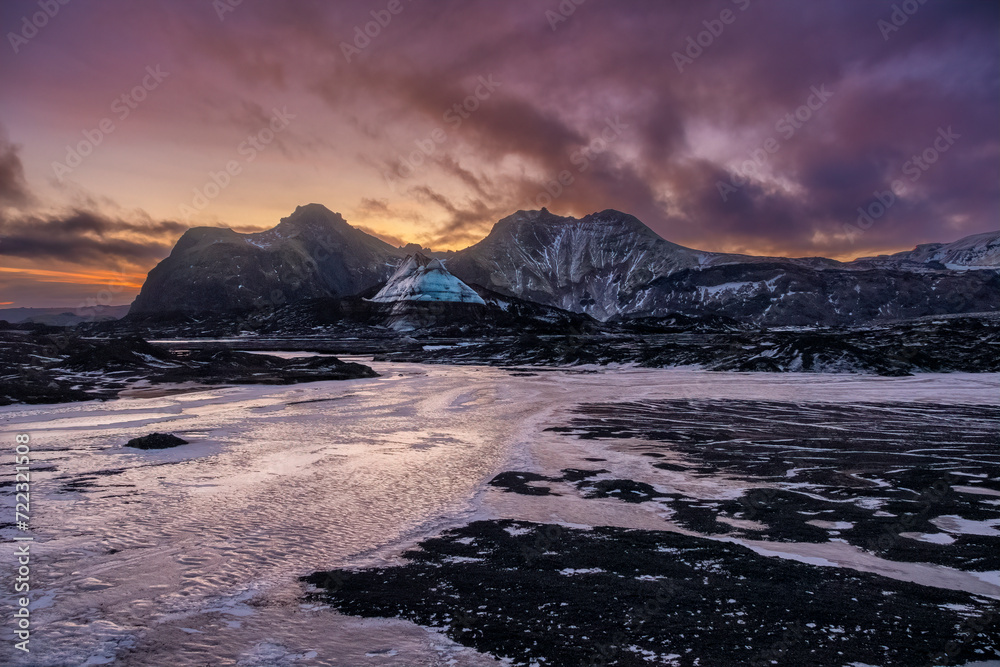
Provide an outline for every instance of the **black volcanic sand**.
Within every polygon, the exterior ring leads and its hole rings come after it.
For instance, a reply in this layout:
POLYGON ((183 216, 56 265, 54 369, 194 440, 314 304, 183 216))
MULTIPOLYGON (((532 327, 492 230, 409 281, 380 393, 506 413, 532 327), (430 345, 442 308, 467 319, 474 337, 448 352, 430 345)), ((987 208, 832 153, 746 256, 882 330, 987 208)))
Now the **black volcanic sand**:
POLYGON ((609 471, 602 469, 593 470, 573 469, 565 469, 562 476, 558 477, 543 476, 535 473, 511 471, 502 473, 493 478, 489 483, 492 486, 500 488, 505 491, 517 493, 523 495, 560 495, 552 492, 551 487, 545 485, 544 482, 579 482, 609 471))
POLYGON ((397 617, 440 629, 457 642, 522 665, 690 665, 735 666, 781 664, 803 666, 846 665, 854 661, 887 667, 907 665, 952 664, 1000 656, 1000 605, 986 598, 922 586, 840 568, 824 568, 758 555, 743 546, 672 533, 608 528, 585 530, 515 521, 479 521, 423 542, 403 555, 406 565, 355 571, 318 572, 302 579, 321 588, 310 597, 327 601, 346 614, 369 617, 397 617))
POLYGON ((953 534, 954 544, 936 544, 901 536, 907 533, 945 533, 930 521, 946 515, 974 521, 1000 520, 1000 496, 987 494, 1000 491, 1000 408, 988 406, 952 406, 921 404, 804 404, 734 400, 668 400, 637 403, 582 406, 569 427, 550 429, 583 439, 615 438, 617 444, 646 457, 652 470, 664 471, 663 493, 644 483, 617 479, 583 479, 576 484, 589 497, 613 497, 629 502, 657 502, 671 508, 674 522, 703 534, 728 534, 775 541, 822 542, 838 538, 890 560, 935 563, 976 571, 1000 570, 1000 537, 953 534), (679 472, 691 478, 720 475, 758 485, 736 500, 699 499, 669 492, 669 480, 679 472), (720 515, 764 524, 764 529, 736 528, 715 518, 720 515), (853 526, 839 530, 811 525, 807 521, 848 522, 853 526), (986 495, 957 491, 955 487, 981 489, 986 495))

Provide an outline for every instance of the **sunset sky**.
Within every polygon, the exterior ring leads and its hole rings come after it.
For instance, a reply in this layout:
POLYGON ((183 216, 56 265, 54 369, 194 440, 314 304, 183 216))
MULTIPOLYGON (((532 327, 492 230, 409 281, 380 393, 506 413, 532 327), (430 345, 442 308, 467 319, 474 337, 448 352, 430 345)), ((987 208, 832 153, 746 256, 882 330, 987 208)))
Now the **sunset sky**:
POLYGON ((115 282, 114 303, 129 303, 149 270, 189 226, 226 226, 247 232, 271 227, 301 204, 319 202, 394 244, 417 242, 436 249, 461 249, 482 238, 496 220, 520 209, 547 207, 555 213, 578 216, 612 207, 634 214, 666 239, 697 249, 848 259, 998 229, 1000 212, 1000 4, 978 0, 835 0, 731 0, 674 2, 627 0, 384 0, 327 2, 256 0, 3 0, 0 14, 0 304, 4 306, 74 306, 115 282), (895 187, 888 209, 862 234, 849 232, 859 213, 895 187))

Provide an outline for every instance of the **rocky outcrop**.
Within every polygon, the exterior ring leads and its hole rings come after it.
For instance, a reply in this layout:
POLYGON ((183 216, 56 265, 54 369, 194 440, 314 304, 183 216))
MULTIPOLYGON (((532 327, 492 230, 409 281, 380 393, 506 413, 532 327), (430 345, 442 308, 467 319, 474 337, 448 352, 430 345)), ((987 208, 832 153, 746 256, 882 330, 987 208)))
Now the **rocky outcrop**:
POLYGON ((172 434, 157 433, 153 433, 146 436, 139 437, 129 440, 126 446, 129 447, 147 450, 152 450, 172 448, 186 444, 190 444, 187 441, 172 434))

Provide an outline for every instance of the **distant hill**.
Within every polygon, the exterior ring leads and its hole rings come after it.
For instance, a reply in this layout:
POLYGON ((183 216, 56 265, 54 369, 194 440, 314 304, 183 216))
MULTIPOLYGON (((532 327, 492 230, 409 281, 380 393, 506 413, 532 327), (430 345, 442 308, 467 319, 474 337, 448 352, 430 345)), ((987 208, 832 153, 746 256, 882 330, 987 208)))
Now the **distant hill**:
POLYGON ((891 255, 882 255, 874 257, 860 258, 849 264, 862 266, 866 268, 891 266, 932 267, 954 270, 1000 269, 1000 232, 989 232, 966 237, 951 243, 934 243, 918 245, 914 250, 901 252, 891 255))
POLYGON ((82 322, 88 322, 120 319, 129 312, 130 305, 120 305, 118 306, 99 306, 78 308, 70 307, 48 308, 12 308, 0 309, 0 321, 6 321, 12 324, 29 323, 37 323, 58 326, 74 326, 82 322))

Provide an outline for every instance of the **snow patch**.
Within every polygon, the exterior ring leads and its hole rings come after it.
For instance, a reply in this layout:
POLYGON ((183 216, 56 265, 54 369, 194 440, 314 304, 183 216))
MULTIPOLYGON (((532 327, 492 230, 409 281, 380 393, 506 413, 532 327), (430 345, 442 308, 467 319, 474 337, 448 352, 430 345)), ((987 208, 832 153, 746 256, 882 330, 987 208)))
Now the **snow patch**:
POLYGON ((995 519, 983 521, 977 521, 965 519, 956 515, 944 515, 930 520, 933 524, 942 530, 949 533, 956 534, 986 536, 1000 536, 1000 530, 996 530, 996 526, 1000 526, 1000 519, 995 519))

